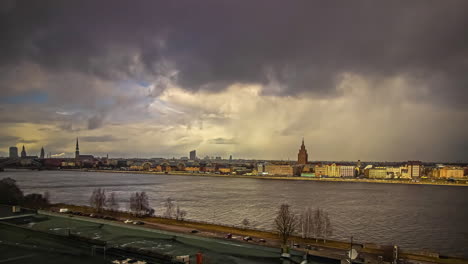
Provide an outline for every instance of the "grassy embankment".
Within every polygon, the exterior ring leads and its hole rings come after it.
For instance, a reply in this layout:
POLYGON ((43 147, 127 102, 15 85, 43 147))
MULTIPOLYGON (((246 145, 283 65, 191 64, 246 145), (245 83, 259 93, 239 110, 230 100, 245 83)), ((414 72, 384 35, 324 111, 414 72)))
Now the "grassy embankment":
MULTIPOLYGON (((140 218, 134 216, 130 213, 126 212, 121 212, 103 211, 100 215, 109 215, 121 219, 127 219, 138 220, 153 224, 165 226, 172 226, 209 232, 221 234, 221 235, 229 233, 241 236, 250 236, 256 238, 263 238, 270 242, 269 246, 279 246, 279 239, 278 234, 271 232, 233 227, 214 224, 202 223, 185 220, 184 221, 157 217, 144 217, 140 218), (274 241, 276 243, 270 243, 274 241)), ((348 242, 328 240, 325 242, 322 240, 309 239, 296 236, 289 238, 299 244, 307 244, 325 249, 340 250, 346 250, 350 248, 350 244, 348 242)), ((401 252, 400 256, 407 259, 419 261, 448 264, 468 264, 468 260, 454 257, 438 258, 420 254, 407 252, 401 252)), ((90 214, 96 212, 93 208, 86 206, 82 206, 63 204, 55 204, 53 207, 67 208, 73 211, 77 211, 90 214)), ((360 249, 360 252, 379 255, 383 255, 383 250, 376 246, 374 247, 368 247, 360 249)))
POLYGON ((264 179, 267 180, 291 180, 310 181, 333 182, 349 182, 372 183, 400 184, 427 185, 457 186, 468 186, 468 181, 449 182, 445 180, 437 180, 433 181, 430 179, 424 179, 418 182, 410 180, 399 180, 369 179, 347 178, 326 178, 304 177, 293 177, 271 176, 238 175, 216 174, 195 173, 191 173, 179 171, 172 172, 166 173, 162 172, 146 171, 131 171, 109 170, 97 170, 91 169, 85 171, 97 172, 120 173, 152 174, 159 175, 189 176, 219 177, 242 178, 264 179))

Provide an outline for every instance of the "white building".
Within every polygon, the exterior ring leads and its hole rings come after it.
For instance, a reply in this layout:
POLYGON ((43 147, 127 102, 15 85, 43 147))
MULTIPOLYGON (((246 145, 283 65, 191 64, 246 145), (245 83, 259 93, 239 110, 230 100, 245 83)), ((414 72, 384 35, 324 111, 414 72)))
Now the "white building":
POLYGON ((343 177, 354 177, 354 175, 355 167, 351 165, 341 165, 339 168, 340 172, 340 176, 343 177))

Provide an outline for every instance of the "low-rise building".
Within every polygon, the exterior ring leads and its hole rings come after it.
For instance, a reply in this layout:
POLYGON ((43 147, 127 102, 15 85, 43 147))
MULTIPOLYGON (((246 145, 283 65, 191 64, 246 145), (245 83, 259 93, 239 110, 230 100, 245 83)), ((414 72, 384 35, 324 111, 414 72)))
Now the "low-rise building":
POLYGON ((387 178, 387 171, 386 167, 374 167, 369 169, 368 170, 368 178, 383 179, 387 178))
POLYGON ((324 166, 326 167, 326 175, 329 177, 340 177, 340 166, 333 163, 333 164, 324 166))
POLYGON ((293 167, 290 165, 280 165, 268 164, 266 165, 265 166, 265 172, 269 174, 267 175, 275 175, 292 176, 294 172, 293 167))
POLYGON ((437 178, 463 178, 464 176, 464 169, 460 167, 447 167, 438 168, 433 171, 433 176, 437 178))
POLYGON ((315 178, 316 177, 320 177, 326 175, 326 171, 327 171, 325 166, 321 165, 316 165, 314 169, 315 178))

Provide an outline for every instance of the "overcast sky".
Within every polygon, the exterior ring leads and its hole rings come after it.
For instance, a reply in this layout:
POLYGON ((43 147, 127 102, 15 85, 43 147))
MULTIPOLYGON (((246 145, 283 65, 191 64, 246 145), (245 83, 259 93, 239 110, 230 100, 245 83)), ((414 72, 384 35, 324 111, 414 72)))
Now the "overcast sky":
POLYGON ((195 148, 199 157, 210 156, 267 159, 295 159, 303 136, 311 160, 384 160, 468 161, 468 0, 340 1, 214 1, 83 1, 19 1, 1 0, 0 5, 0 155, 7 155, 8 147, 25 145, 29 154, 38 154, 41 147, 58 156, 74 155, 75 138, 80 137, 81 153, 119 157, 182 157, 195 148))

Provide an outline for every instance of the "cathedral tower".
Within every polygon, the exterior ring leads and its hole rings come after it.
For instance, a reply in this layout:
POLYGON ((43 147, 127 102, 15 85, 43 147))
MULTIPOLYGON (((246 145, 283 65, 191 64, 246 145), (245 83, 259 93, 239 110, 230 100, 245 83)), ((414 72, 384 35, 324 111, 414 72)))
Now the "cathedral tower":
POLYGON ((308 154, 304 144, 304 138, 302 141, 302 144, 298 154, 298 159, 297 164, 302 164, 304 165, 308 163, 308 154))

